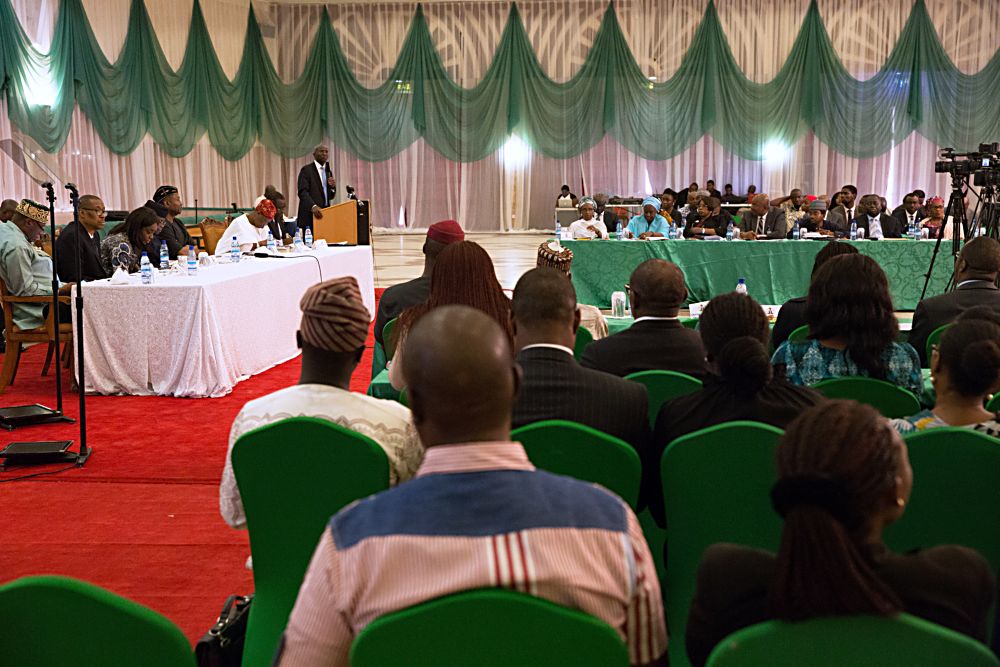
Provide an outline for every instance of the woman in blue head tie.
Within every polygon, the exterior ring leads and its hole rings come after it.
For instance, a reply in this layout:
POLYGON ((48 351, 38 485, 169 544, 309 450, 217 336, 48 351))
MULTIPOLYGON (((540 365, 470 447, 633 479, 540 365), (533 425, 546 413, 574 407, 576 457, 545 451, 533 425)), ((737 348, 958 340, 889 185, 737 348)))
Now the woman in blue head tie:
POLYGON ((658 198, 650 196, 644 199, 642 203, 642 213, 632 217, 627 227, 628 237, 632 238, 645 239, 653 237, 662 237, 666 236, 669 228, 666 219, 659 214, 660 202, 658 198))

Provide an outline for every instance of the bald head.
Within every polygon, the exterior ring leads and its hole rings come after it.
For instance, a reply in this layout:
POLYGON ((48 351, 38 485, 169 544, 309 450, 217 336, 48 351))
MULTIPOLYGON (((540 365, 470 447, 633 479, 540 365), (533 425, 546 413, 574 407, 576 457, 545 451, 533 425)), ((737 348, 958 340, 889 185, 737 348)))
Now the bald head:
POLYGON ((17 201, 10 199, 4 199, 0 204, 0 222, 6 222, 12 219, 17 206, 17 201))
POLYGON ((1000 242, 988 236, 980 236, 972 239, 963 246, 956 264, 957 273, 956 282, 960 282, 964 280, 983 280, 991 282, 995 282, 1000 271, 1000 242))
POLYGON ((769 198, 767 194, 757 194, 750 199, 750 208, 753 213, 758 216, 766 215, 770 206, 769 198))
POLYGON ((415 425, 425 446, 509 439, 512 407, 518 382, 518 375, 505 333, 491 317, 476 309, 456 305, 437 307, 418 320, 407 336, 402 368, 415 425))
POLYGON ((632 309, 636 318, 644 316, 675 317, 687 296, 683 273, 679 267, 673 263, 662 259, 649 259, 640 264, 631 274, 630 285, 632 309))
POLYGON ((514 289, 512 304, 516 346, 518 350, 528 345, 541 343, 562 345, 573 348, 579 320, 575 290, 566 273, 552 267, 541 267, 529 271, 520 278, 514 289))

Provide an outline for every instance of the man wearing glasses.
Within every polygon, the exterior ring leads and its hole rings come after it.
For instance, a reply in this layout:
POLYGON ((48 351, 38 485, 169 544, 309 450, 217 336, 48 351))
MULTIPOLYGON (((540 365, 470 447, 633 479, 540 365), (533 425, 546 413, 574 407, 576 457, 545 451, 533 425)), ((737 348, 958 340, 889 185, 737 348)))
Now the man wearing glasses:
MULTIPOLYGON (((33 244, 42 234, 48 222, 48 210, 40 204, 25 198, 18 204, 11 220, 0 224, 0 275, 9 293, 15 296, 37 296, 52 295, 52 259, 33 244)), ((43 326, 49 304, 15 303, 13 307, 13 320, 16 327, 22 330, 34 329, 43 326)), ((60 304, 60 317, 67 323, 71 315, 67 304, 60 304)), ((59 290, 60 294, 69 294, 72 284, 66 284, 59 290)))
POLYGON ((72 222, 63 229, 57 240, 57 273, 61 282, 73 282, 98 280, 108 277, 100 261, 100 236, 98 232, 104 227, 107 215, 103 201, 95 195, 85 195, 80 198, 80 223, 72 222), (80 257, 79 262, 76 253, 79 238, 80 257))

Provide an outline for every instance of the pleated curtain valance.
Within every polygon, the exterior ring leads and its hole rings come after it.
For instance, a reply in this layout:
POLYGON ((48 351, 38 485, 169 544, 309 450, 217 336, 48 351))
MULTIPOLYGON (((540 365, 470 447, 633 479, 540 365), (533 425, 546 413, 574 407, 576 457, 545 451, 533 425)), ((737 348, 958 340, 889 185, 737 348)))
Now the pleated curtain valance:
POLYGON ((815 1, 811 2, 787 60, 773 80, 762 84, 750 81, 735 61, 712 0, 678 70, 667 82, 651 82, 641 70, 610 4, 581 69, 564 83, 548 78, 534 53, 516 5, 512 7, 493 59, 481 81, 469 89, 456 84, 443 66, 419 4, 398 59, 386 81, 376 88, 363 87, 354 75, 325 11, 301 76, 291 83, 282 82, 268 54, 251 6, 242 57, 236 77, 229 81, 215 53, 198 0, 194 4, 185 53, 177 72, 167 63, 142 0, 132 0, 126 39, 116 63, 109 62, 98 44, 80 0, 62 0, 49 54, 38 53, 21 26, 9 0, 0 0, 0 77, 12 122, 49 152, 57 152, 66 142, 74 107, 78 104, 110 151, 128 155, 147 133, 170 156, 186 156, 205 132, 212 146, 227 160, 241 159, 258 141, 270 151, 288 157, 303 155, 327 138, 365 161, 387 160, 421 138, 450 161, 473 162, 494 153, 515 132, 537 152, 553 158, 571 158, 596 145, 606 134, 640 157, 661 161, 682 152, 707 133, 737 156, 760 160, 763 147, 774 141, 789 146, 810 131, 840 154, 862 158, 883 154, 915 131, 941 146, 972 149, 981 141, 1000 141, 1000 51, 976 74, 961 73, 944 51, 923 0, 917 0, 897 42, 882 68, 867 80, 854 79, 837 56, 815 1), (51 85, 53 98, 37 104, 38 85, 51 85))

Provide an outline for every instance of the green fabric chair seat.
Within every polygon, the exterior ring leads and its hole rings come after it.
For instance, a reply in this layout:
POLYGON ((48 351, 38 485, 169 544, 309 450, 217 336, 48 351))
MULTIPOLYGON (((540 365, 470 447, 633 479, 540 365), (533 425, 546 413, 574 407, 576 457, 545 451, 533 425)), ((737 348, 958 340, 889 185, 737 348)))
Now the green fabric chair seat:
POLYGON ((651 427, 654 426, 662 404, 676 397, 696 392, 702 388, 703 384, 700 380, 685 374, 673 371, 659 370, 650 370, 628 374, 625 379, 641 383, 647 388, 648 400, 648 414, 651 427))
POLYGON ((772 667, 797 667, 807 665, 811 667, 936 667, 944 665, 960 665, 964 667, 997 667, 1000 663, 985 646, 967 636, 908 614, 902 614, 894 618, 869 616, 826 617, 793 623, 769 621, 745 628, 727 637, 714 649, 707 662, 708 667, 742 667, 748 665, 768 665, 772 667))
POLYGON ((371 439, 326 420, 309 417, 294 417, 257 428, 240 437, 233 447, 232 464, 246 514, 252 555, 255 596, 248 623, 243 664, 250 666, 270 664, 291 610, 307 567, 321 535, 332 515, 348 504, 387 488, 389 483, 389 462, 383 449, 371 439))
POLYGON ((512 440, 522 443, 531 461, 537 468, 586 481, 600 484, 626 501, 634 510, 637 506, 641 483, 642 471, 640 459, 634 448, 620 439, 584 425, 564 420, 547 420, 523 426, 513 431, 511 435, 512 440))
POLYGON ((873 406, 886 418, 901 418, 915 414, 920 411, 920 403, 916 396, 908 390, 883 380, 858 376, 831 378, 815 383, 812 387, 831 399, 850 399, 873 406))
POLYGON ((351 667, 384 667, 390 665, 405 665, 409 667, 438 667, 444 665, 474 665, 478 667, 506 667, 517 665, 624 667, 630 663, 627 648, 615 630, 599 619, 536 597, 505 590, 481 589, 443 597, 377 618, 360 632, 351 647, 350 660, 351 667))
MULTIPOLYGON (((0 655, 0 663, 9 667, 102 667, 110 665, 141 665, 145 667, 193 667, 195 663, 191 646, 182 632, 170 620, 146 607, 97 586, 71 578, 55 576, 23 577, 0 587, 0 625, 4 633, 0 655)), ((197 591, 188 591, 184 594, 196 595, 197 591)))

